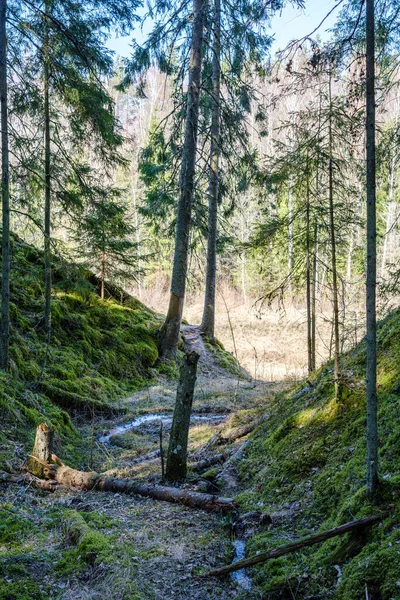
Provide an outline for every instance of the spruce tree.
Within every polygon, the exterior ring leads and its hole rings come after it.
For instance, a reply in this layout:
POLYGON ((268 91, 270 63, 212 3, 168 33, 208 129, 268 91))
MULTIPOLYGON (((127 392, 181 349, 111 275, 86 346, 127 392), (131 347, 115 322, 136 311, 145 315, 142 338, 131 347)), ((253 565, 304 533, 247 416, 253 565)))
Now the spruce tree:
POLYGON ((4 369, 8 369, 9 353, 10 309, 10 276, 11 260, 10 237, 10 199, 9 176, 9 151, 8 128, 8 93, 7 70, 7 33, 6 29, 7 9, 7 4, 6 0, 2 0, 0 6, 0 100, 1 122, 1 179, 2 185, 1 189, 2 207, 2 255, 1 320, 0 359, 0 367, 4 369))

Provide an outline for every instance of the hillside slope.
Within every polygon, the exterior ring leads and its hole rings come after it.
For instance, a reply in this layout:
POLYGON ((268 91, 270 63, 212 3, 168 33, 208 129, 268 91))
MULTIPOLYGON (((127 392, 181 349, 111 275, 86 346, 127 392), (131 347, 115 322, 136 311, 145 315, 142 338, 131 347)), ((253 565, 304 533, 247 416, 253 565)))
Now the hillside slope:
POLYGON ((252 573, 265 599, 334 598, 345 600, 379 599, 388 600, 400 598, 400 454, 400 310, 396 310, 380 323, 378 333, 379 444, 381 488, 375 505, 369 505, 365 492, 365 373, 366 351, 364 341, 342 358, 345 392, 341 405, 335 403, 332 379, 332 364, 325 365, 313 378, 296 389, 277 395, 272 403, 267 404, 268 417, 254 434, 239 467, 241 493, 239 497, 242 511, 259 511, 272 515, 272 523, 267 528, 260 526, 248 540, 247 551, 249 555, 288 543, 292 540, 332 527, 362 516, 371 515, 389 508, 391 516, 365 534, 365 539, 346 536, 270 562, 253 569, 252 573))
POLYGON ((111 297, 103 303, 96 292, 96 277, 74 265, 57 261, 53 269, 52 330, 51 344, 47 345, 42 325, 44 299, 43 272, 43 257, 40 251, 14 238, 12 244, 12 265, 10 374, 0 373, 0 463, 14 455, 22 457, 31 444, 35 426, 44 420, 53 426, 68 453, 77 450, 78 437, 69 416, 73 412, 90 416, 93 409, 97 414, 118 411, 118 399, 141 386, 150 376, 158 356, 155 333, 161 318, 135 299, 122 294, 122 302, 111 297))

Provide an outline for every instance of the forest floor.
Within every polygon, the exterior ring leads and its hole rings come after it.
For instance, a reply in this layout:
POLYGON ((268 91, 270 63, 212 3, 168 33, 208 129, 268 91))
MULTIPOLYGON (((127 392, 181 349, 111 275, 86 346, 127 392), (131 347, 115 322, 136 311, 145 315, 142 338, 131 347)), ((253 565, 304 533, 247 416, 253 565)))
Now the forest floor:
MULTIPOLYGON (((21 545, 17 539, 13 562, 20 565, 20 573, 10 570, 6 583, 10 584, 9 593, 0 594, 1 598, 33 598, 92 599, 99 598, 162 599, 254 598, 261 597, 249 588, 248 577, 230 577, 220 581, 202 579, 195 576, 205 570, 231 562, 235 558, 233 518, 140 497, 98 492, 77 492, 60 489, 51 494, 28 487, 0 486, 3 507, 9 507, 10 519, 16 509, 25 520, 28 532, 21 545), (77 512, 101 539, 88 550, 72 541, 69 532, 69 521, 77 512), (13 592, 12 584, 20 579, 22 573, 35 586, 25 595, 13 592)), ((108 471, 114 475, 161 483, 161 459, 156 457, 138 462, 138 458, 159 449, 160 425, 162 420, 164 451, 167 447, 177 381, 160 375, 152 384, 123 400, 128 413, 115 419, 95 419, 91 427, 87 422, 75 423, 92 449, 91 467, 100 472, 108 471)), ((283 384, 255 382, 243 371, 228 370, 218 360, 218 355, 203 343, 196 327, 183 326, 183 334, 187 348, 196 350, 200 355, 189 443, 190 460, 205 458, 226 449, 237 451, 246 440, 246 436, 225 446, 208 444, 218 431, 227 435, 259 418, 265 411, 269 393, 283 384)), ((201 476, 191 471, 184 487, 201 492, 219 492, 212 470, 201 476)), ((235 466, 228 460, 222 472, 226 477, 220 480, 224 489, 221 495, 234 496, 236 492, 235 466)))

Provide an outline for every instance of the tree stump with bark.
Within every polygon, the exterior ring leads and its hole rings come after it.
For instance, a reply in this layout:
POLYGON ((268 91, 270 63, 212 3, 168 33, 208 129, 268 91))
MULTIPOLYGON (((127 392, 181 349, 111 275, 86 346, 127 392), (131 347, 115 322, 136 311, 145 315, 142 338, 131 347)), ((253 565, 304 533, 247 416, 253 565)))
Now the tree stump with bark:
POLYGON ((45 466, 41 463, 50 463, 51 459, 54 432, 46 423, 42 423, 37 427, 35 441, 31 456, 28 459, 28 470, 34 475, 40 478, 45 477, 45 466), (39 461, 33 459, 35 458, 39 459, 39 461))
POLYGON ((185 355, 181 368, 180 379, 178 386, 167 457, 166 472, 165 476, 168 481, 176 481, 185 479, 187 472, 187 451, 190 420, 199 356, 197 352, 193 351, 185 355))

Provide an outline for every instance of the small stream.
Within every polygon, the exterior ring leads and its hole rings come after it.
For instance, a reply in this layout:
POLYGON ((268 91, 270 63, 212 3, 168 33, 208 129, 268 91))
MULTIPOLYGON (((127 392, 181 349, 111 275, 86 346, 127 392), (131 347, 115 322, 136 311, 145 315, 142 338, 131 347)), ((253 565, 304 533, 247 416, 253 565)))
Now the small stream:
MULTIPOLYGON (((124 424, 115 427, 106 434, 99 437, 98 442, 105 444, 110 444, 110 439, 112 436, 124 434, 133 429, 139 428, 141 425, 156 421, 161 421, 165 425, 170 425, 172 422, 172 414, 166 414, 153 413, 145 415, 137 417, 133 420, 124 424)), ((209 414, 205 415, 199 415, 193 414, 191 417, 191 426, 198 422, 201 422, 217 424, 222 422, 226 419, 227 415, 222 414, 216 415, 209 414)))
MULTIPOLYGON (((230 574, 232 578, 238 585, 244 589, 249 590, 252 588, 252 581, 250 577, 246 573, 245 569, 241 569, 230 574)), ((240 539, 233 540, 233 545, 235 549, 235 556, 231 564, 233 564, 245 558, 245 550, 246 544, 244 540, 240 539)))

